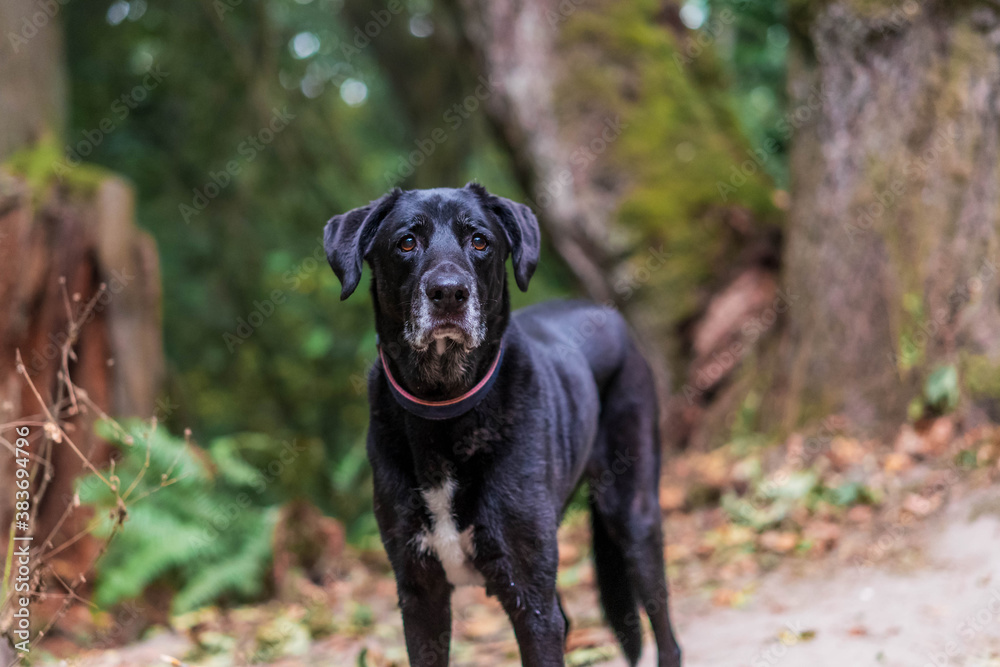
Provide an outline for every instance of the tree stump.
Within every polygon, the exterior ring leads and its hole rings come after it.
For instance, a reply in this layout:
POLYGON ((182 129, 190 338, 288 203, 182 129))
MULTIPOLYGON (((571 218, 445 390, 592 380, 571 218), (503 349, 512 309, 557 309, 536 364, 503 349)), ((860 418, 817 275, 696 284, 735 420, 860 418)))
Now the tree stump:
MULTIPOLYGON (((4 530, 0 553, 7 552, 7 528, 13 519, 14 459, 9 450, 16 437, 12 427, 18 423, 45 421, 45 411, 16 365, 15 354, 19 349, 27 376, 80 450, 97 467, 110 463, 111 447, 94 434, 94 424, 102 412, 117 417, 152 417, 163 373, 159 268, 154 240, 134 224, 134 195, 129 184, 112 175, 84 166, 63 178, 14 175, 19 167, 0 169, 0 328, 0 436, 6 452, 0 459, 0 527, 4 530), (73 320, 82 318, 70 356, 62 359, 73 320), (60 379, 64 367, 82 395, 68 396, 60 379)), ((88 527, 88 510, 73 507, 74 483, 85 469, 83 460, 63 442, 55 442, 43 427, 32 425, 29 437, 31 453, 48 459, 47 473, 34 480, 39 512, 32 527, 36 563, 54 548, 57 552, 48 564, 67 583, 86 573, 100 546, 89 535, 60 550, 60 546, 88 527)), ((53 157, 40 149, 24 155, 37 162, 53 157)))

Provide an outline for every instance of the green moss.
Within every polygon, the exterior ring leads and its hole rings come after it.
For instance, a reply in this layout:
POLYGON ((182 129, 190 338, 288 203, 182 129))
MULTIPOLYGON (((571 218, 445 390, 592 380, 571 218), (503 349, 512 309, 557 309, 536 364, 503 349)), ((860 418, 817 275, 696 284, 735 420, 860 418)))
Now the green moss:
POLYGON ((963 382, 966 390, 973 399, 987 398, 1000 399, 1000 360, 992 360, 983 355, 965 355, 961 363, 963 382))
POLYGON ((25 179, 33 196, 37 201, 51 186, 58 185, 67 189, 73 195, 89 198, 96 192, 100 184, 112 176, 112 172, 97 166, 85 164, 70 165, 54 141, 47 137, 31 148, 23 149, 10 156, 3 166, 10 172, 25 179))
POLYGON ((946 100, 954 107, 953 116, 967 107, 968 101, 962 98, 968 93, 956 91, 964 91, 968 89, 968 78, 970 74, 988 76, 992 73, 995 51, 983 30, 972 25, 968 17, 964 21, 957 22, 950 33, 951 38, 948 65, 949 69, 945 75, 945 85, 951 84, 951 96, 946 100))
POLYGON ((902 5, 896 0, 847 0, 845 4, 856 13, 861 16, 868 18, 875 18, 880 17, 893 11, 902 11, 902 5))
POLYGON ((693 41, 679 44, 673 33, 656 20, 661 5, 650 0, 622 4, 603 0, 591 8, 581 8, 567 20, 561 32, 559 48, 568 71, 556 93, 559 117, 572 136, 599 138, 604 120, 619 119, 624 130, 598 157, 591 170, 613 183, 627 179, 615 216, 629 248, 625 271, 642 275, 641 288, 626 296, 642 306, 645 299, 657 299, 642 310, 654 313, 659 321, 651 323, 664 337, 701 305, 701 296, 718 276, 718 268, 734 258, 745 239, 738 238, 725 220, 733 209, 749 212, 755 223, 765 227, 781 225, 783 216, 772 203, 774 186, 753 153, 755 148, 746 142, 728 100, 720 67, 711 44, 701 47, 693 41), (670 254, 667 263, 643 274, 643 268, 653 249, 670 254))

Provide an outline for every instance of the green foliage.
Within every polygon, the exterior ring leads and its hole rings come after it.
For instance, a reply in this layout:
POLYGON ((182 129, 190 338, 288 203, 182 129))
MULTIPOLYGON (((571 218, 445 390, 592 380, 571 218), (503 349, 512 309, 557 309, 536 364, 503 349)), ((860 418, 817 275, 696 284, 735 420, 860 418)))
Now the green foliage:
POLYGON ((963 384, 973 399, 1000 399, 1000 364, 983 355, 969 355, 963 356, 962 363, 963 384))
POLYGON ((936 416, 952 412, 958 405, 960 398, 960 390, 958 370, 956 366, 950 364, 939 367, 932 371, 925 381, 922 395, 911 402, 908 408, 909 417, 914 420, 927 416, 936 416))
POLYGON ((953 365, 946 365, 935 369, 927 378, 924 388, 924 396, 929 409, 939 414, 948 413, 956 408, 959 400, 959 385, 957 368, 953 365))
POLYGON ((856 481, 844 481, 836 485, 826 483, 814 469, 807 469, 767 476, 762 474, 759 466, 745 466, 744 469, 753 471, 748 490, 744 494, 727 493, 722 496, 722 508, 736 523, 750 527, 759 532, 780 526, 802 508, 813 513, 823 504, 841 508, 862 504, 877 504, 880 500, 877 493, 862 482, 856 481))
POLYGON ((716 42, 718 55, 730 82, 728 88, 736 114, 751 146, 758 148, 770 145, 777 147, 762 164, 779 187, 788 188, 788 151, 791 140, 788 101, 786 86, 786 63, 790 36, 788 26, 788 10, 785 2, 756 2, 748 0, 710 0, 711 19, 719 19, 727 9, 733 19, 721 22, 724 27, 723 34, 716 42))
MULTIPOLYGON (((265 433, 279 440, 306 443, 310 451, 269 492, 274 498, 303 495, 325 511, 345 521, 353 537, 373 532, 364 445, 367 411, 365 379, 375 355, 370 299, 364 283, 346 303, 339 300, 339 286, 327 263, 321 240, 324 223, 333 215, 364 204, 387 189, 386 180, 415 149, 414 140, 441 126, 449 135, 402 185, 461 185, 474 178, 507 195, 519 197, 512 173, 480 110, 453 130, 442 115, 479 85, 455 76, 461 61, 450 57, 438 37, 451 28, 429 3, 409 3, 363 48, 352 52, 356 27, 370 22, 373 5, 322 0, 298 3, 274 0, 142 2, 126 3, 129 16, 116 24, 84 2, 65 6, 72 104, 65 154, 107 167, 130 178, 138 189, 138 222, 155 236, 161 260, 164 334, 169 373, 169 399, 159 417, 174 433, 188 427, 206 439, 247 432, 265 433), (427 97, 420 109, 410 108, 390 66, 406 67, 427 97), (269 124, 275 109, 294 116, 259 152, 246 142, 269 124), (408 31, 411 17, 430 13, 436 36, 422 40, 408 31), (365 84, 368 98, 352 107, 339 94, 348 80, 365 84), (319 40, 316 52, 295 52, 295 38, 300 35, 319 40), (151 67, 164 73, 160 82, 141 89, 151 67), (224 176, 230 160, 241 168, 235 177, 224 176), (100 130, 102 119, 114 126, 110 133, 100 130), (207 200, 201 210, 192 210, 203 195, 207 200)), ((515 294, 515 303, 568 292, 565 272, 549 252, 527 296, 515 294)), ((246 440, 245 455, 259 458, 256 445, 246 440)))
MULTIPOLYGON (((112 469, 128 509, 128 518, 99 565, 94 599, 101 606, 140 596, 153 583, 164 583, 176 588, 172 611, 179 613, 218 601, 251 599, 262 594, 272 553, 272 535, 278 508, 266 500, 267 476, 233 453, 231 443, 224 439, 215 442, 206 450, 136 421, 128 425, 124 435, 106 423, 100 426, 101 435, 116 444, 121 455, 112 469)), ((77 484, 82 503, 93 505, 99 516, 105 517, 97 529, 98 536, 107 536, 114 523, 116 504, 115 494, 92 475, 77 484)))
POLYGON ((111 171, 92 165, 80 165, 74 169, 63 172, 58 169, 61 158, 58 146, 51 136, 45 136, 34 146, 20 150, 9 157, 3 165, 12 173, 24 178, 36 201, 51 186, 57 183, 69 189, 71 193, 87 197, 94 194, 101 182, 113 175, 111 171))

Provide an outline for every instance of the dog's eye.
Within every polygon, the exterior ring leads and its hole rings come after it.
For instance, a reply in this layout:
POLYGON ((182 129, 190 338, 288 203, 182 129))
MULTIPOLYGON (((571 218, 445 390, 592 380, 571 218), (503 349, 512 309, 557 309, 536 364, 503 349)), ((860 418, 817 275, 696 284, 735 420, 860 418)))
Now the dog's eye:
POLYGON ((415 249, 417 244, 414 235, 406 235, 399 241, 398 246, 403 252, 409 252, 415 249))
POLYGON ((471 241, 473 248, 479 251, 482 251, 486 249, 488 245, 488 242, 485 236, 477 233, 473 235, 471 241))

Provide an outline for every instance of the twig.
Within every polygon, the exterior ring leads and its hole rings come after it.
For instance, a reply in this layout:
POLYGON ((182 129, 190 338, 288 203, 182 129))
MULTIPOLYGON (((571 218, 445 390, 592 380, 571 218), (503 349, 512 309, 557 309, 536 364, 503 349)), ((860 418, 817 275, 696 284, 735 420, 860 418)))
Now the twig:
POLYGON ((22 360, 20 349, 16 349, 16 365, 18 373, 22 375, 48 418, 50 423, 57 429, 70 447, 77 455, 88 469, 104 482, 110 489, 115 490, 111 484, 79 449, 53 416, 44 402, 39 392, 27 372, 22 360))
POLYGON ((146 453, 145 462, 127 490, 122 496, 122 501, 127 500, 132 492, 143 478, 150 465, 151 455, 151 442, 153 433, 155 433, 158 422, 154 416, 152 423, 152 429, 149 435, 145 438, 146 442, 146 453))

